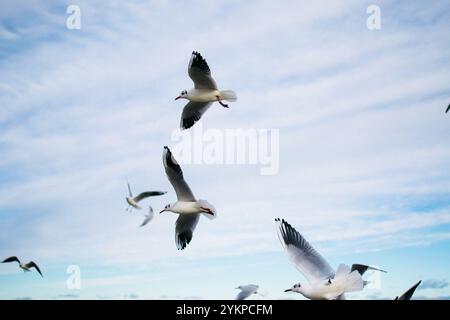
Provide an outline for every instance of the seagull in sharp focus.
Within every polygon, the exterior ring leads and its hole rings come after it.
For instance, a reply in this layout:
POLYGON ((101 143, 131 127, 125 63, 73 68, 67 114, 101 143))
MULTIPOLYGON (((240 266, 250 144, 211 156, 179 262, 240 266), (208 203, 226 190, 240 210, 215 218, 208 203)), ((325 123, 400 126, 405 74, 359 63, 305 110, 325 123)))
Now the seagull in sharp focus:
POLYGON ((412 297, 417 287, 421 284, 421 280, 413 286, 404 293, 399 297, 397 297, 393 300, 411 300, 412 297))
POLYGON ((17 262, 18 263, 20 268, 25 272, 30 272, 31 270, 29 269, 34 268, 35 268, 39 274, 43 277, 42 273, 37 264, 36 264, 32 261, 29 262, 25 264, 22 264, 19 259, 15 256, 12 256, 2 261, 2 263, 17 262))
POLYGON ((308 299, 317 300, 331 300, 344 299, 344 292, 361 291, 364 286, 364 282, 360 274, 356 269, 352 271, 350 267, 341 263, 335 272, 328 263, 290 224, 284 220, 274 219, 278 225, 278 236, 289 257, 294 263, 299 271, 304 275, 308 282, 303 284, 298 283, 284 292, 295 292, 300 293, 308 299))
POLYGON ((176 222, 175 239, 178 250, 183 250, 190 242, 192 238, 193 232, 199 220, 200 214, 203 214, 210 219, 214 219, 217 213, 214 207, 205 200, 196 200, 190 188, 184 179, 182 171, 172 154, 169 148, 165 145, 163 152, 163 163, 166 174, 176 193, 177 197, 177 201, 167 205, 165 207, 160 213, 165 212, 173 212, 179 214, 179 216, 176 222))
POLYGON ((188 73, 194 84, 194 88, 188 91, 184 89, 181 93, 175 100, 181 99, 185 99, 189 100, 188 104, 184 107, 181 118, 180 125, 181 130, 187 129, 193 126, 202 116, 206 112, 213 102, 219 102, 223 107, 228 108, 227 104, 223 103, 223 100, 232 102, 237 100, 236 94, 230 90, 219 90, 214 79, 212 78, 210 68, 200 53, 193 51, 188 67, 188 73))
POLYGON ((145 226, 147 224, 152 220, 154 216, 154 212, 152 207, 150 205, 149 207, 149 211, 145 216, 144 214, 144 219, 140 226, 141 227, 145 226))
POLYGON ((248 285, 242 285, 236 288, 237 289, 241 290, 236 297, 236 300, 244 300, 253 294, 258 294, 259 285, 250 284, 248 285))
POLYGON ((131 211, 133 207, 134 208, 137 209, 142 209, 138 204, 140 201, 148 197, 154 196, 158 196, 166 194, 168 192, 162 191, 148 191, 140 193, 138 196, 134 197, 133 196, 130 185, 127 180, 127 183, 129 195, 125 198, 129 206, 126 209, 126 211, 131 211))

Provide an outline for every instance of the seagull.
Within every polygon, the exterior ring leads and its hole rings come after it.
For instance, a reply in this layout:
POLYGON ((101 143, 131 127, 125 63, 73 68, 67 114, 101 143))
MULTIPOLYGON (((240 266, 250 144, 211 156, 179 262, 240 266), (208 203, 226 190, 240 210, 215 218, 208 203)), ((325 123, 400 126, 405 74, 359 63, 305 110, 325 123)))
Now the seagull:
POLYGON ((166 174, 176 193, 177 197, 177 201, 167 205, 159 213, 170 212, 180 214, 176 222, 175 239, 178 250, 183 250, 190 242, 192 238, 193 232, 199 220, 200 214, 203 214, 210 219, 214 219, 217 214, 215 208, 205 200, 196 200, 190 188, 184 179, 181 168, 173 156, 169 148, 165 145, 163 152, 163 162, 166 174))
POLYGON ((175 100, 181 99, 185 99, 189 100, 188 104, 184 107, 181 118, 180 125, 181 130, 187 129, 193 126, 198 121, 211 105, 214 102, 219 102, 223 107, 228 108, 228 105, 221 101, 224 100, 232 102, 237 100, 237 96, 233 91, 229 90, 220 91, 217 87, 215 80, 212 78, 210 68, 200 53, 193 51, 188 67, 188 73, 194 84, 194 88, 188 91, 184 89, 181 93, 175 100))
POLYGON ((144 219, 141 225, 139 226, 141 227, 145 226, 147 224, 152 220, 154 216, 154 212, 152 207, 150 206, 149 205, 149 210, 148 214, 144 215, 144 219))
POLYGON ((450 103, 447 108, 445 113, 449 113, 448 112, 450 109, 450 103))
POLYGON ((129 206, 126 209, 126 211, 131 211, 132 209, 133 208, 138 209, 142 209, 138 204, 138 202, 148 197, 154 196, 158 196, 163 195, 168 192, 162 191, 149 191, 140 193, 137 197, 133 197, 130 185, 127 180, 127 183, 129 195, 125 198, 129 206))
POLYGON ((393 300, 411 300, 411 298, 413 295, 417 287, 421 284, 421 280, 413 286, 404 293, 399 297, 398 296, 393 300))
POLYGON ((25 272, 29 272, 31 271, 30 268, 35 268, 39 274, 43 277, 43 276, 37 264, 36 264, 32 261, 29 262, 25 264, 22 264, 19 259, 15 256, 12 256, 2 261, 2 263, 16 262, 18 263, 20 268, 25 272))
POLYGON ((237 287, 236 289, 240 289, 241 290, 236 297, 236 300, 244 300, 253 294, 258 294, 259 285, 250 284, 248 285, 242 285, 237 287))
POLYGON ((278 235, 283 246, 287 252, 289 257, 309 282, 305 284, 296 284, 284 292, 297 292, 309 299, 316 300, 331 300, 344 299, 344 292, 361 291, 364 286, 364 282, 358 270, 352 270, 348 265, 340 264, 335 272, 324 258, 288 223, 284 220, 278 218, 274 220, 278 225, 278 235))

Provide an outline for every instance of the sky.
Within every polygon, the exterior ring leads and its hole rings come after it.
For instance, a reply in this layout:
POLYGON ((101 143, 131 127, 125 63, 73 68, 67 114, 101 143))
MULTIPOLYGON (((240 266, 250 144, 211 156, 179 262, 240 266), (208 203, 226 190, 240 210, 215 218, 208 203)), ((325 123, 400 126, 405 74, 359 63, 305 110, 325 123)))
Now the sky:
POLYGON ((389 273, 368 275, 374 284, 361 292, 348 294, 348 299, 392 299, 420 280, 424 280, 414 296, 421 299, 449 299, 450 291, 450 114, 444 114, 450 98, 450 2, 441 1, 214 1, 1 1, 0 5, 0 260, 15 254, 24 261, 34 260, 42 269, 44 279, 34 272, 24 273, 14 264, 0 264, 0 299, 234 299, 239 285, 258 284, 264 294, 252 299, 304 299, 299 295, 282 291, 305 280, 285 254, 276 234, 275 217, 287 219, 335 268, 341 263, 365 263, 385 269, 389 273), (201 218, 191 242, 183 252, 176 249, 174 238, 175 213, 157 214, 149 225, 138 228, 148 204, 157 212, 177 198, 164 172, 161 157, 164 145, 177 149, 195 132, 226 133, 245 130, 278 132, 278 139, 271 150, 280 159, 274 174, 262 174, 260 163, 209 163, 178 158, 185 177, 197 197, 213 203, 219 213, 216 220, 201 218), (234 90, 239 98, 226 109, 215 103, 193 129, 181 132, 178 128, 184 100, 173 101, 182 90, 193 87, 186 70, 193 50, 204 55, 220 88, 234 90), (126 178, 136 193, 146 190, 166 190, 168 194, 144 201, 144 210, 125 213, 126 178), (68 5, 80 7, 81 29, 67 29, 68 5), (368 6, 378 5, 381 20, 378 28, 368 28, 368 6), (68 266, 77 266, 81 282, 79 288, 68 287, 68 266))

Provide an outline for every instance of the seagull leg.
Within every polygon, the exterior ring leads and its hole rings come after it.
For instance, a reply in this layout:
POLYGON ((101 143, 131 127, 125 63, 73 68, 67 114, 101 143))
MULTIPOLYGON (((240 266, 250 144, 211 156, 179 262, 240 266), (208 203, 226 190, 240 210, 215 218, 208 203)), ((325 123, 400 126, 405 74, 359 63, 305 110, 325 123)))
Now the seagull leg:
POLYGON ((229 108, 228 104, 224 104, 220 99, 219 96, 216 96, 217 100, 220 104, 221 105, 226 108, 229 108))

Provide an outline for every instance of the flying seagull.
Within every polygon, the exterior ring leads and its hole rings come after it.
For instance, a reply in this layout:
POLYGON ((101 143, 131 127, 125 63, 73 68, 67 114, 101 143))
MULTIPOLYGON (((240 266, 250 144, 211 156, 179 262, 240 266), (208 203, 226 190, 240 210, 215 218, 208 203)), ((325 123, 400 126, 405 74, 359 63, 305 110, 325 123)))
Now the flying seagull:
POLYGON ((129 206, 126 209, 126 211, 130 211, 133 209, 131 208, 140 209, 142 208, 138 205, 138 202, 148 197, 154 196, 158 196, 163 195, 168 192, 162 191, 148 191, 140 193, 140 194, 134 198, 131 190, 130 185, 127 180, 127 183, 129 195, 125 198, 129 206))
POLYGON ((184 107, 181 118, 180 125, 181 130, 187 129, 193 126, 202 116, 206 112, 213 102, 219 102, 224 107, 228 108, 228 105, 223 103, 222 100, 230 101, 232 102, 237 100, 236 94, 230 90, 226 90, 222 91, 218 89, 215 80, 212 78, 210 68, 200 53, 193 51, 188 67, 188 73, 194 84, 194 88, 188 91, 184 89, 181 93, 175 100, 181 99, 185 99, 189 100, 188 104, 184 107))
POLYGON ((446 112, 447 114, 450 109, 450 104, 449 104, 446 110, 446 112))
POLYGON ((236 297, 236 300, 244 300, 253 294, 258 294, 259 285, 258 287, 258 285, 251 284, 247 285, 242 285, 235 288, 241 290, 236 297))
POLYGON ((397 300, 411 300, 411 298, 413 295, 417 287, 421 284, 421 280, 413 286, 404 293, 399 297, 398 296, 394 299, 397 300))
POLYGON ((165 207, 160 213, 165 212, 173 212, 179 214, 179 216, 176 222, 175 239, 178 250, 183 250, 190 242, 192 238, 193 232, 199 220, 200 214, 204 214, 207 218, 214 219, 216 216, 216 211, 214 207, 205 200, 196 200, 190 188, 184 179, 182 171, 172 154, 169 148, 165 145, 163 152, 163 162, 166 174, 176 193, 177 197, 177 201, 167 205, 165 207))
POLYGON ((144 214, 144 219, 140 226, 141 227, 145 226, 147 224, 152 220, 154 216, 154 212, 152 207, 150 205, 149 207, 149 211, 145 216, 144 214))
POLYGON ((352 271, 350 267, 341 263, 335 272, 324 258, 288 223, 284 220, 274 219, 278 225, 278 236, 289 257, 294 263, 299 271, 304 275, 308 282, 304 284, 296 284, 284 292, 297 292, 309 299, 316 300, 329 300, 344 299, 344 292, 361 291, 364 286, 364 282, 360 274, 356 269, 352 271))
POLYGON ((39 274, 43 277, 43 276, 37 264, 36 264, 32 261, 29 262, 25 264, 22 264, 18 258, 14 256, 7 258, 1 262, 3 263, 16 262, 18 263, 20 268, 25 272, 29 272, 31 271, 30 268, 35 268, 39 274))

